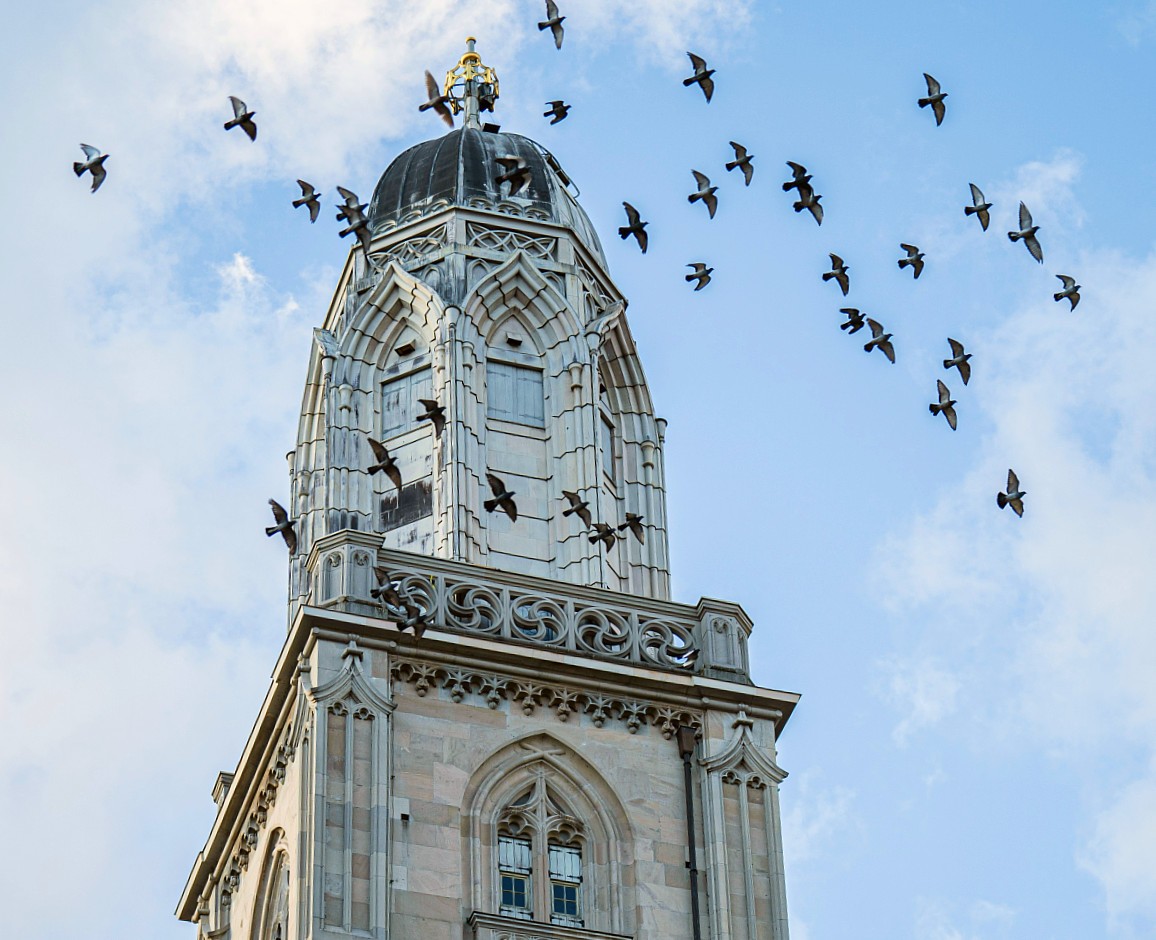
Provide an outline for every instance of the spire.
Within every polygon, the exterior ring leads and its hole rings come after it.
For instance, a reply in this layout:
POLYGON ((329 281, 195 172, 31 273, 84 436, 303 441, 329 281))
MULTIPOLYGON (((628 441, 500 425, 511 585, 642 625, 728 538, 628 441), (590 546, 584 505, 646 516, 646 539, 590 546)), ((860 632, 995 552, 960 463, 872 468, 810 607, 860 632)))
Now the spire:
POLYGON ((499 84, 497 75, 491 67, 485 65, 475 50, 476 39, 468 36, 466 40, 467 49, 455 67, 447 72, 444 91, 454 114, 464 113, 464 125, 479 130, 481 126, 479 114, 484 111, 493 111, 495 102, 499 96, 499 84))

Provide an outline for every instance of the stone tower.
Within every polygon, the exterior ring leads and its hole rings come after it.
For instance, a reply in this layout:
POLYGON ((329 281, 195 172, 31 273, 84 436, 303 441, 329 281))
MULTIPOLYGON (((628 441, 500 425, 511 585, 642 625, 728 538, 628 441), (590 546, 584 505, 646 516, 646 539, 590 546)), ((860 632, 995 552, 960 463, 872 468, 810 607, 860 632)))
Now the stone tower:
POLYGON ((351 206, 350 221, 369 246, 352 249, 312 348, 296 447, 289 457, 297 549, 290 559, 289 630, 258 718, 234 772, 219 774, 213 793, 219 812, 178 903, 178 917, 197 924, 198 939, 281 940, 363 937, 402 940, 788 940, 775 745, 798 696, 752 685, 746 651, 752 623, 738 604, 705 598, 692 606, 670 601, 661 419, 656 418, 620 294, 610 278, 599 240, 559 162, 539 144, 482 121, 499 96, 498 78, 473 50, 473 41, 445 82, 446 100, 465 126, 405 151, 385 170, 367 207, 351 206), (613 536, 595 542, 563 493, 575 493, 613 536), (515 494, 516 519, 495 508, 488 473, 515 494), (400 486, 376 465, 370 438, 385 445, 400 471, 400 486))

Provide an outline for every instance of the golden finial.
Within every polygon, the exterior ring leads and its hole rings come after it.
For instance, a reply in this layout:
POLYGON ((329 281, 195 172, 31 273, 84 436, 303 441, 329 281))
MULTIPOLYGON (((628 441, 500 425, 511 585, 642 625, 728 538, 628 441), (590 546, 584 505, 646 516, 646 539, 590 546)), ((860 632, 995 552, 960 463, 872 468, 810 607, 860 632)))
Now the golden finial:
POLYGON ((465 111, 467 126, 478 126, 478 111, 493 110, 494 103, 499 96, 499 80, 493 69, 483 63, 480 56, 475 50, 476 37, 466 37, 467 51, 461 56, 456 66, 447 72, 444 89, 450 107, 455 114, 465 111))

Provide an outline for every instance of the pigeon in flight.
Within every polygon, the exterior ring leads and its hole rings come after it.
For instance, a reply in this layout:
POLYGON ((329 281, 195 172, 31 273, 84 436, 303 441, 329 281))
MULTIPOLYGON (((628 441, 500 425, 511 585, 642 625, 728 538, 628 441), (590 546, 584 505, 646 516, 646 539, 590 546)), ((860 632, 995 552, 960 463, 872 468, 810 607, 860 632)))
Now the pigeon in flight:
POLYGON ((593 525, 595 531, 588 536, 589 542, 601 542, 607 550, 613 548, 616 541, 619 537, 612 526, 603 522, 598 522, 593 525))
POLYGON ((929 408, 932 415, 937 415, 942 413, 953 431, 957 429, 957 416, 954 406, 957 401, 950 399, 950 393, 947 387, 941 380, 937 380, 938 403, 930 403, 929 408))
POLYGON ((781 185, 784 192, 789 192, 793 187, 798 190, 801 196, 805 189, 811 189, 810 184, 812 176, 806 172, 806 168, 802 165, 791 161, 787 161, 787 165, 792 169, 792 180, 786 182, 781 185))
POLYGON ((712 77, 716 70, 707 68, 705 60, 695 54, 688 51, 687 54, 690 59, 695 70, 692 76, 683 80, 683 85, 687 87, 697 83, 703 92, 708 104, 713 96, 714 84, 712 77))
POLYGON ((1029 252, 1039 263, 1043 263, 1043 252, 1036 236, 1039 226, 1034 225, 1031 214, 1022 200, 1019 205, 1019 218, 1020 230, 1016 232, 1009 232, 1007 237, 1014 242, 1022 239, 1029 252))
POLYGON ((997 504, 1001 509, 1010 505, 1017 516, 1022 517, 1023 513, 1023 498, 1027 492, 1021 490, 1018 478, 1012 469, 1008 470, 1007 491, 997 494, 997 504))
POLYGON ((735 160, 726 163, 725 167, 728 172, 741 167, 743 174, 746 186, 749 186, 753 177, 754 170, 752 162, 755 156, 748 153, 747 149, 742 145, 734 141, 730 141, 730 145, 733 149, 735 154, 735 160))
POLYGON ((971 372, 971 368, 968 360, 973 356, 965 351, 963 344, 952 338, 947 339, 952 351, 952 358, 943 360, 943 367, 948 370, 953 367, 957 367, 965 387, 968 384, 971 372))
POLYGON ((573 514, 577 514, 579 518, 588 530, 592 524, 592 518, 589 508, 589 502, 582 499, 577 493, 569 491, 563 491, 562 495, 569 503, 570 508, 563 510, 563 517, 573 514))
POLYGON ((268 502, 271 508, 274 519, 277 524, 265 529, 267 537, 271 537, 277 533, 281 534, 290 554, 296 554, 298 543, 297 535, 294 530, 295 520, 290 520, 285 509, 273 499, 269 499, 268 502))
POLYGON ((717 197, 714 195, 718 187, 712 186, 709 177, 696 170, 691 170, 699 189, 687 197, 689 202, 693 203, 700 200, 708 207, 709 217, 713 219, 717 208, 717 197))
POLYGON ((987 202, 981 190, 973 183, 969 183, 973 202, 973 205, 964 207, 965 215, 976 215, 980 222, 982 229, 987 231, 990 220, 989 210, 993 206, 987 202))
POLYGON ((824 282, 835 279, 841 289, 844 296, 848 295, 849 287, 849 282, 848 269, 841 257, 833 253, 829 253, 832 263, 832 270, 821 275, 824 282))
POLYGON ((695 292, 699 291, 711 281, 711 274, 715 268, 707 266, 701 262, 686 265, 695 269, 694 273, 685 276, 685 280, 689 282, 697 280, 698 284, 694 289, 695 292))
POLYGON ((302 198, 294 200, 292 204, 294 208, 298 208, 302 206, 308 206, 308 210, 311 223, 315 223, 318 217, 320 209, 319 193, 315 189, 312 184, 300 179, 296 180, 302 192, 302 198))
POLYGON ((402 613, 403 617, 395 619, 398 629, 403 631, 409 629, 414 632, 415 638, 421 639, 426 629, 425 615, 421 608, 407 596, 402 595, 392 582, 392 577, 388 569, 376 565, 374 570, 379 586, 370 590, 371 597, 380 600, 384 606, 398 612, 402 613))
POLYGON ((624 240, 631 235, 635 237, 642 253, 646 253, 648 242, 648 236, 644 229, 650 223, 642 221, 638 212, 629 202, 623 202, 623 206, 626 212, 629 224, 618 229, 619 236, 624 240))
POLYGON ((918 279, 924 267, 924 254, 915 246, 901 243, 901 248, 907 252, 907 257, 903 259, 898 260, 898 265, 901 270, 905 267, 912 266, 914 273, 914 279, 918 279))
POLYGON ((636 537, 640 544, 645 544, 645 530, 642 524, 644 517, 640 514, 627 512, 625 521, 617 526, 617 531, 621 533, 628 529, 636 537))
POLYGON ((549 106, 549 110, 543 113, 543 117, 548 117, 552 116, 551 125, 556 124, 565 119, 572 106, 564 103, 561 99, 545 103, 549 106))
POLYGON ((513 497, 517 494, 507 490, 504 482, 494 474, 486 472, 486 479, 495 498, 484 500, 484 507, 487 512, 491 513, 499 507, 504 510, 512 521, 517 521, 517 509, 513 497))
POLYGON ((79 178, 86 171, 91 173, 92 181, 91 192, 96 193, 108 174, 103 165, 108 156, 96 148, 81 142, 80 146, 87 159, 83 162, 73 162, 74 174, 79 178))
POLYGON ((805 209, 809 210, 815 219, 817 224, 821 225, 823 220, 823 208, 820 204, 821 195, 815 193, 813 189, 808 186, 805 188, 799 187, 800 199, 792 204, 796 213, 803 211, 805 209))
POLYGON ((419 403, 425 408, 425 412, 417 416, 417 420, 428 420, 432 422, 435 432, 435 436, 440 437, 446 423, 445 412, 445 408, 434 400, 419 399, 419 403))
POLYGON ((372 438, 367 438, 377 463, 368 468, 368 472, 371 476, 383 470, 399 491, 403 488, 402 475, 394 457, 390 455, 388 449, 380 442, 372 438))
POLYGON ((257 127, 253 120, 256 112, 249 111, 245 102, 234 96, 229 96, 234 114, 234 118, 224 124, 224 129, 228 130, 239 126, 252 141, 256 141, 257 127))
POLYGON ((935 116, 937 126, 941 125, 945 115, 945 107, 944 100, 948 93, 942 92, 939 82, 927 73, 923 73, 927 86, 928 97, 918 98, 918 104, 920 108, 931 106, 935 116))
POLYGON ((554 0, 546 0, 546 21, 537 23, 539 30, 543 31, 549 28, 553 35, 556 47, 559 51, 563 45, 564 31, 562 23, 566 17, 559 15, 558 8, 554 0))
POLYGON ((428 100, 419 106, 419 111, 423 112, 432 109, 438 114, 447 126, 453 128, 453 117, 448 106, 449 98, 440 91, 436 81, 431 73, 426 69, 425 74, 425 82, 428 96, 428 100))
POLYGON ((865 344, 864 349, 867 353, 876 348, 880 349, 893 365, 895 361, 894 347, 891 341, 892 334, 885 332, 883 326, 872 318, 866 318, 866 323, 872 332, 872 339, 865 344))
POLYGON ((1062 281, 1063 290, 1054 294, 1054 300, 1057 302, 1065 298, 1069 299, 1071 305, 1070 309, 1074 310, 1080 299, 1079 291, 1082 285, 1077 284, 1074 278, 1063 274, 1059 274, 1055 276, 1062 281))
POLYGON ((510 186, 508 195, 512 197, 519 194, 529 187, 532 177, 531 171, 522 157, 509 155, 495 157, 496 162, 500 164, 504 172, 494 178, 500 189, 502 183, 509 182, 510 186))
POLYGON ((858 308, 841 308, 839 311, 847 316, 847 320, 839 326, 841 330, 849 330, 849 335, 859 331, 866 325, 865 319, 858 308))
POLYGON ((347 227, 339 231, 339 236, 343 238, 352 233, 356 234, 364 250, 368 254, 371 243, 371 236, 368 223, 364 214, 369 205, 360 203, 359 198, 355 193, 338 185, 337 190, 344 200, 343 204, 336 206, 337 210, 336 219, 348 222, 347 227))

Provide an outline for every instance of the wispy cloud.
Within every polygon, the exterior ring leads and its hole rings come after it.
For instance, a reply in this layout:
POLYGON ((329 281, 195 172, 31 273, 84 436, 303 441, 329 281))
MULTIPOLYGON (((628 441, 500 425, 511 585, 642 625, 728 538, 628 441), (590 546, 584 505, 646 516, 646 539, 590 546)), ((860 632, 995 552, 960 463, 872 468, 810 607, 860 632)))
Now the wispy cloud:
POLYGON ((959 679, 941 664, 927 657, 914 659, 893 657, 880 663, 878 667, 882 675, 882 694, 903 717, 892 730, 892 738, 899 747, 907 746, 912 735, 921 730, 932 726, 955 711, 957 697, 961 687, 959 679))

